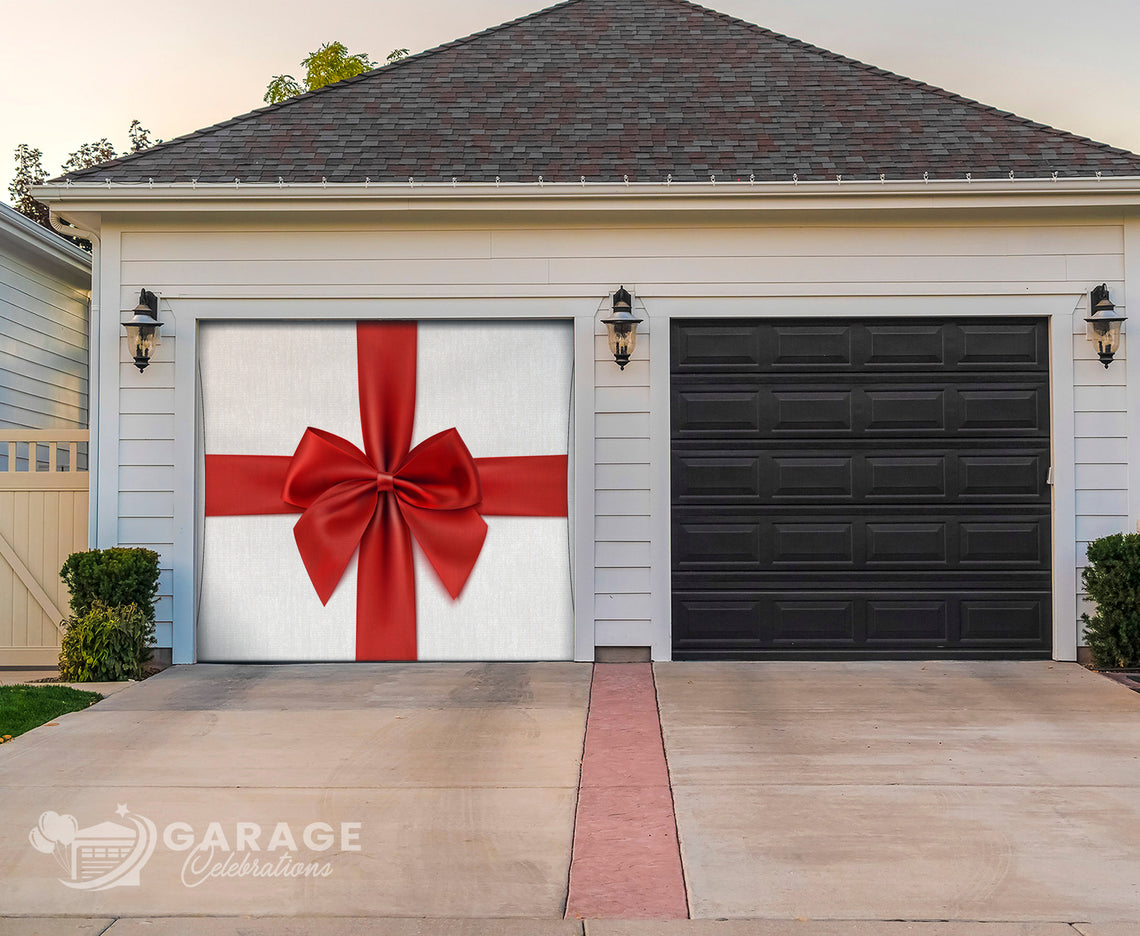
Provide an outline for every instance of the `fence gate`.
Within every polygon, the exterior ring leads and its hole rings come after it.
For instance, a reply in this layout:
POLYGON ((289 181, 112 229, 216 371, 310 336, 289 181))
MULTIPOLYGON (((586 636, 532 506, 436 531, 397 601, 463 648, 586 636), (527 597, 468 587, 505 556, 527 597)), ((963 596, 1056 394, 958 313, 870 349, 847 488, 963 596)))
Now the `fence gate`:
POLYGON ((62 621, 68 612, 68 593, 58 574, 68 554, 88 547, 88 511, 87 430, 0 430, 0 666, 54 666, 57 662, 62 621))

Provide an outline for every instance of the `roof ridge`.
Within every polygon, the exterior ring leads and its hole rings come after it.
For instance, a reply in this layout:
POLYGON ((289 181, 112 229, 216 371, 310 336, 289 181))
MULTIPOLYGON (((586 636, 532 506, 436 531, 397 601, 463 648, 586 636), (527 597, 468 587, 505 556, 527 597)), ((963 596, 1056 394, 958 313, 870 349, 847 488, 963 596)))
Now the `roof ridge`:
POLYGON ((194 139, 228 128, 267 113, 311 98, 333 88, 337 88, 375 78, 381 73, 450 49, 529 20, 543 16, 562 8, 590 0, 561 0, 559 2, 528 14, 450 41, 356 75, 290 97, 285 100, 266 105, 162 142, 138 151, 122 155, 90 167, 61 174, 48 181, 85 178, 99 168, 117 167, 143 154, 152 154, 162 148, 194 139))

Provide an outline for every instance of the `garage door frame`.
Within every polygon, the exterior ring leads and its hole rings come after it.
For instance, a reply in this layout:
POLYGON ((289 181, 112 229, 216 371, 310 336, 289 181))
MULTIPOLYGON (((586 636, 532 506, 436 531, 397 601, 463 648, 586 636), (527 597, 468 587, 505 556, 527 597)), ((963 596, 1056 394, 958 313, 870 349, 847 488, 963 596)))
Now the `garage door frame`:
MULTIPOLYGON (((198 334, 200 324, 212 321, 291 319, 305 321, 403 321, 509 319, 569 320, 573 323, 574 378, 570 414, 573 442, 569 465, 575 500, 569 520, 571 532, 571 585, 574 608, 574 660, 594 660, 593 594, 594 578, 592 537, 582 533, 593 529, 594 427, 593 380, 582 368, 593 366, 596 309, 573 298, 555 297, 544 301, 538 309, 530 299, 499 299, 479 302, 463 296, 374 300, 340 299, 334 302, 302 296, 286 300, 230 296, 218 298, 164 299, 164 316, 171 320, 164 336, 177 325, 178 352, 174 361, 174 451, 173 486, 176 491, 196 492, 194 497, 176 497, 173 510, 174 542, 170 551, 173 584, 172 661, 177 664, 197 663, 198 575, 201 565, 201 530, 202 480, 198 456, 202 445, 199 415, 198 334)), ((107 418, 112 428, 101 429, 102 443, 115 449, 114 420, 107 418)), ((117 480, 107 481, 107 488, 117 496, 117 480)), ((110 508, 99 516, 115 517, 110 508)))

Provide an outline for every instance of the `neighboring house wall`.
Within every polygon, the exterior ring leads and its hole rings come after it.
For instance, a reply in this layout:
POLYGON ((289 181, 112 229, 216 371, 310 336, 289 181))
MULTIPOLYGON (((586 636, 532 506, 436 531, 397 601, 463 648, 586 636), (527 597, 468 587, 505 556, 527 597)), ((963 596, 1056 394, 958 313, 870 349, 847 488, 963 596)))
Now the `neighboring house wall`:
POLYGON ((455 216, 440 225, 379 221, 349 223, 327 214, 319 224, 193 221, 180 228, 161 222, 102 227, 103 299, 100 447, 99 544, 146 545, 159 551, 163 569, 158 607, 158 645, 172 646, 175 608, 190 609, 193 556, 193 438, 179 428, 194 405, 193 322, 205 318, 368 318, 550 316, 576 319, 580 362, 584 335, 593 335, 592 366, 577 366, 577 394, 592 394, 593 439, 576 443, 593 460, 592 491, 579 486, 577 521, 593 516, 593 539, 574 547, 579 561, 590 555, 593 607, 583 614, 592 632, 578 637, 580 658, 594 646, 652 646, 656 659, 669 656, 669 317, 1049 315, 1053 331, 1055 656, 1073 659, 1077 640, 1077 567, 1088 539, 1130 527, 1129 426, 1140 424, 1140 413, 1129 409, 1127 348, 1106 372, 1083 336, 1088 289, 1105 281, 1119 307, 1124 308, 1125 224, 1120 213, 997 210, 958 215, 853 213, 796 217, 771 215, 721 223, 650 219, 624 225, 611 213, 576 222, 528 217, 524 222, 455 216), (119 333, 119 311, 134 306, 141 286, 159 293, 163 341, 145 374, 133 368, 119 333), (607 297, 620 284, 631 290, 646 321, 633 362, 621 373, 609 356, 600 320, 608 310, 607 297))
POLYGON ((0 428, 86 428, 88 423, 88 328, 91 269, 90 255, 6 206, 0 204, 0 424, 0 428))
POLYGON ((53 665, 58 657, 59 628, 67 607, 67 590, 59 578, 59 569, 69 553, 87 547, 88 339, 91 256, 5 205, 0 205, 0 665, 53 665))

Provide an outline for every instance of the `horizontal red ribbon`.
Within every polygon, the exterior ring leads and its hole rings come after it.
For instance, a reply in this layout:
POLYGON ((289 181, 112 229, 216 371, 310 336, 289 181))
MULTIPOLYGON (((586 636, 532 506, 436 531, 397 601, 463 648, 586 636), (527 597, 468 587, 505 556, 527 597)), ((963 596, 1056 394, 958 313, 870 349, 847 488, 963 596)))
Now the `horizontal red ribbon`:
MULTIPOLYGON (((483 516, 566 516, 568 456, 564 455, 522 456, 474 459, 482 483, 483 500, 474 506, 483 516)), ((212 455, 206 454, 205 515, 210 516, 301 513, 302 508, 281 500, 281 495, 291 456, 212 455)))
POLYGON ((567 516, 567 455, 472 458, 454 428, 435 435, 409 451, 415 403, 416 333, 415 323, 357 323, 357 347, 360 409, 365 451, 324 430, 307 429, 293 456, 205 455, 205 514, 209 516, 302 513, 293 530, 305 567, 323 603, 328 601, 358 546, 356 659, 361 660, 410 660, 416 658, 415 588, 411 541, 414 536, 453 599, 459 595, 479 555, 487 529, 482 515, 567 516))

